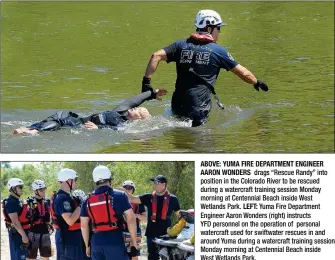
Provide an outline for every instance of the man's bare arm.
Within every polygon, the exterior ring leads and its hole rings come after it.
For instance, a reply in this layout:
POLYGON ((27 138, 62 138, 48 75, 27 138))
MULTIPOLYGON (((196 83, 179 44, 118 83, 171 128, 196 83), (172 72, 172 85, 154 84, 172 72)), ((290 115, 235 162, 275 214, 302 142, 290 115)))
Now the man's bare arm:
POLYGON ((146 69, 145 76, 145 77, 150 78, 152 77, 152 75, 156 70, 160 61, 162 60, 166 61, 167 60, 167 56, 165 50, 163 49, 161 49, 152 54, 152 55, 146 69))
POLYGON ((140 214, 135 214, 138 219, 143 222, 147 222, 147 216, 146 212, 144 212, 140 214))
POLYGON ((86 249, 89 245, 89 231, 90 233, 89 226, 89 217, 80 217, 81 223, 81 229, 82 235, 85 243, 86 249))
POLYGON ((73 213, 63 213, 62 216, 66 223, 70 226, 71 226, 77 221, 80 216, 80 207, 77 207, 73 213))
POLYGON ((241 79, 247 83, 252 84, 254 84, 253 85, 257 83, 257 80, 255 76, 246 68, 239 64, 232 69, 231 70, 234 74, 241 78, 241 79))
POLYGON ((132 244, 134 247, 138 248, 137 241, 137 230, 136 221, 136 217, 134 213, 132 208, 131 208, 127 210, 123 213, 123 215, 125 220, 126 220, 128 228, 129 233, 130 233, 132 244))
POLYGON ((13 226, 21 236, 24 243, 28 243, 29 241, 29 240, 24 230, 23 229, 21 224, 18 218, 18 214, 16 213, 10 213, 8 215, 11 220, 13 226))
POLYGON ((125 192, 129 199, 131 203, 137 204, 141 204, 141 201, 139 197, 137 196, 132 195, 134 194, 128 193, 126 189, 122 187, 117 187, 119 188, 115 188, 115 189, 125 192))

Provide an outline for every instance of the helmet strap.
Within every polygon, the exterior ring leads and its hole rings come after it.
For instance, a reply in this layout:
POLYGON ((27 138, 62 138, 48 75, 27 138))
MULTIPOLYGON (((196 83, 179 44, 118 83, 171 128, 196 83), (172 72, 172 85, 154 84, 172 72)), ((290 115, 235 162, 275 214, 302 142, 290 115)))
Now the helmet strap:
POLYGON ((35 190, 35 195, 40 196, 38 197, 43 197, 39 194, 38 190, 35 190))
POLYGON ((16 196, 20 198, 20 194, 19 196, 16 191, 16 187, 12 188, 14 187, 11 187, 10 191, 16 195, 16 196))
POLYGON ((70 189, 70 194, 72 191, 73 179, 71 182, 71 186, 67 180, 66 182, 68 185, 70 189))

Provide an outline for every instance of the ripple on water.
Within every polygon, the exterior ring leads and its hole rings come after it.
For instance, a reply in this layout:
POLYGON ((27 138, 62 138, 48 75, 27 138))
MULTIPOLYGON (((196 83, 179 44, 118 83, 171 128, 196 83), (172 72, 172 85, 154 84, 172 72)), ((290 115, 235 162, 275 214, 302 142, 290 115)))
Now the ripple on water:
POLYGON ((46 76, 52 74, 51 72, 41 72, 37 74, 34 76, 41 77, 46 76))
POLYGON ((67 80, 81 80, 85 78, 73 77, 68 77, 70 78, 65 77, 64 79, 67 80))
POLYGON ((13 88, 27 88, 27 86, 19 85, 15 86, 8 86, 6 87, 13 88))
POLYGON ((294 59, 297 60, 302 61, 306 60, 310 60, 312 58, 308 57, 298 57, 294 59))
POLYGON ((91 69, 93 71, 102 73, 106 73, 108 70, 108 68, 105 68, 95 67, 91 69))
POLYGON ((28 98, 28 96, 6 96, 6 99, 15 99, 28 98))
POLYGON ((107 93, 103 92, 88 92, 84 94, 88 95, 104 95, 107 93))

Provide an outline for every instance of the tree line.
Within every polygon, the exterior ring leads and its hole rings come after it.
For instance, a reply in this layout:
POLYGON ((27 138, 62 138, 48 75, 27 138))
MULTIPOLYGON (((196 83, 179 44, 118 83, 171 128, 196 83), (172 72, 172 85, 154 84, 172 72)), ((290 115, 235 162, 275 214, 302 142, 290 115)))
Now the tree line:
POLYGON ((112 183, 113 188, 121 187, 124 181, 130 179, 136 184, 135 194, 151 193, 153 190, 153 186, 149 179, 159 174, 164 175, 168 180, 168 189, 170 193, 175 194, 178 198, 182 209, 194 208, 194 162, 43 162, 35 164, 24 164, 22 168, 12 168, 9 162, 1 162, 1 181, 0 185, 1 195, 1 199, 7 198, 8 194, 7 183, 10 178, 21 178, 24 182, 24 192, 23 199, 34 194, 31 188, 32 182, 37 179, 43 180, 47 186, 47 198, 51 196, 53 191, 57 191, 59 187, 57 180, 57 173, 62 168, 70 168, 75 170, 79 176, 78 181, 77 188, 82 190, 87 194, 93 191, 95 187, 92 177, 92 171, 98 165, 105 165, 111 170, 113 178, 112 183))

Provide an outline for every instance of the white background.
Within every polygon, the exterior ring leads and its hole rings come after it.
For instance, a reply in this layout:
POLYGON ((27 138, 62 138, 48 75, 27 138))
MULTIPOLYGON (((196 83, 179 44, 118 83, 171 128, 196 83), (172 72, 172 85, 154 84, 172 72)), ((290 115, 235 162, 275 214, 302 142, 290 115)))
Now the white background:
MULTIPOLYGON (((320 195, 314 194, 315 200, 313 204, 321 203, 321 210, 314 211, 312 218, 305 221, 316 221, 321 220, 321 228, 316 228, 319 230, 326 229, 326 236, 320 236, 321 239, 327 238, 331 238, 335 239, 335 168, 335 154, 329 154, 324 155, 314 154, 289 154, 285 155, 275 154, 258 154, 254 155, 240 154, 224 154, 222 155, 203 155, 200 159, 197 158, 195 170, 196 172, 195 178, 196 202, 195 210, 196 214, 196 219, 200 221, 200 214, 201 210, 200 205, 200 190, 201 168, 200 166, 201 160, 216 161, 253 161, 324 161, 324 165, 323 169, 328 171, 328 176, 321 176, 321 186, 318 186, 322 188, 320 195)), ((324 260, 335 260, 335 244, 332 245, 317 245, 322 248, 321 253, 247 253, 247 255, 255 254, 256 260, 295 260, 299 259, 308 260, 313 260, 317 259, 324 260)), ((196 248, 199 252, 196 255, 196 260, 200 260, 200 225, 197 221, 196 230, 196 248)), ((275 167, 281 170, 292 170, 296 168, 283 168, 275 167)), ((306 170, 314 167, 301 167, 298 169, 306 170)), ((206 236, 206 238, 219 238, 216 236, 206 236)), ((289 236, 276 237, 272 236, 271 238, 285 238, 289 236)), ((260 170, 266 170, 266 168, 254 167, 260 170)), ((207 253, 207 254, 209 256, 217 253, 207 253)), ((312 178, 318 178, 315 173, 312 178)), ((270 247, 275 247, 275 245, 267 245, 270 247)), ((231 256, 236 255, 235 253, 230 253, 231 256)), ((247 176, 253 179, 253 175, 247 176)), ((310 187, 315 185, 304 185, 310 187)), ((261 209, 256 211, 262 213, 261 209)), ((237 253, 242 256, 244 253, 237 253)), ((234 185, 236 188, 240 185, 234 185)), ((299 204, 299 201, 293 203, 299 204)), ((221 213, 226 212, 223 209, 221 213)), ((204 231, 209 228, 203 228, 204 231)), ((257 238, 263 238, 258 235, 257 238)), ((243 194, 246 195, 254 195, 252 194, 243 194)), ((234 169, 244 168, 238 167, 234 169)), ((290 178, 298 178, 294 176, 290 178)), ((287 184, 285 187, 291 186, 287 184)), ((201 254, 206 255, 206 252, 201 254)), ((250 185, 243 185, 245 187, 250 185)), ((273 184, 271 187, 275 187, 273 184)), ((300 245, 294 245, 297 247, 300 245)))

